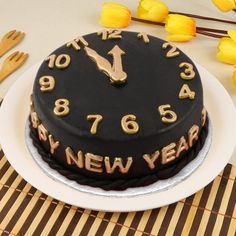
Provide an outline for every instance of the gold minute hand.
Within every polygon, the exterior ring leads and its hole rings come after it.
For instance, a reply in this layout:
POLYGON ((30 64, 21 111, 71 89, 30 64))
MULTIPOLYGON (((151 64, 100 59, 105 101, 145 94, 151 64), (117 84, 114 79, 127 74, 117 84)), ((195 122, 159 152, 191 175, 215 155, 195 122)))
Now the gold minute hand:
POLYGON ((121 56, 125 54, 125 52, 119 48, 119 46, 115 45, 112 50, 108 52, 108 54, 113 56, 113 64, 112 69, 113 73, 110 75, 112 80, 119 81, 122 83, 126 81, 127 77, 127 75, 123 70, 121 56))
POLYGON ((111 64, 108 60, 101 56, 94 50, 88 47, 89 46, 84 47, 86 53, 96 64, 99 70, 106 74, 110 79, 112 83, 117 83, 117 84, 126 82, 127 76, 127 75, 123 70, 122 65, 121 56, 125 54, 120 48, 116 45, 108 54, 113 56, 113 67, 111 64))

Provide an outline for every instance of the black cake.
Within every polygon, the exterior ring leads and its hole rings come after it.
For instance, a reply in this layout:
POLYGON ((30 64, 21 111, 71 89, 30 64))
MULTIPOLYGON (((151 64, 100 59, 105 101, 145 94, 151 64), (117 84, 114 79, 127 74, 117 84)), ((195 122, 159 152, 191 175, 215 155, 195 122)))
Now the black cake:
POLYGON ((158 38, 141 33, 129 32, 114 30, 104 31, 79 37, 57 49, 41 64, 35 79, 32 97, 30 123, 32 139, 43 159, 52 167, 68 178, 76 181, 80 184, 98 187, 107 190, 123 190, 130 187, 140 187, 174 176, 186 165, 195 158, 204 144, 208 129, 207 113, 203 105, 203 94, 201 81, 197 68, 188 56, 171 44, 158 38))

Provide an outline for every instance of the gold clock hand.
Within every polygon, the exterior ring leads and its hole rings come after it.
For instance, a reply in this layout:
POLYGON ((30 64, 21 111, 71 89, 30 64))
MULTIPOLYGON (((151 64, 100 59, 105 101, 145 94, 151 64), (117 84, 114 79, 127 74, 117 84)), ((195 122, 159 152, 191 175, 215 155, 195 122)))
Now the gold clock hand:
POLYGON ((84 47, 86 53, 96 64, 99 70, 105 72, 109 77, 109 72, 113 71, 112 70, 112 69, 111 65, 109 61, 102 57, 94 50, 86 46, 85 49, 84 47))
POLYGON ((112 79, 121 83, 125 82, 127 77, 127 75, 123 70, 121 58, 121 56, 125 54, 125 52, 119 48, 119 46, 115 45, 112 50, 108 52, 108 54, 113 56, 113 64, 112 68, 113 72, 111 75, 112 79))
POLYGON ((127 75, 123 70, 122 66, 121 55, 124 55, 124 52, 116 45, 108 54, 113 56, 113 65, 106 59, 98 54, 95 50, 92 49, 87 46, 84 47, 86 53, 96 64, 99 70, 106 74, 110 79, 112 83, 123 83, 126 81, 127 77, 127 75))

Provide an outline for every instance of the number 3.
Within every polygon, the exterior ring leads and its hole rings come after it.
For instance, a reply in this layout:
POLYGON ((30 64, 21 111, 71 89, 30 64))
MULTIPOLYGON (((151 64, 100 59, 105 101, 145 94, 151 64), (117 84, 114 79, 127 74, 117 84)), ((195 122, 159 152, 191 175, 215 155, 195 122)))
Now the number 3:
POLYGON ((162 105, 158 107, 158 110, 161 116, 161 119, 163 123, 173 123, 177 120, 177 116, 175 112, 169 109, 172 107, 168 104, 165 105, 162 105))
POLYGON ((190 80, 194 78, 195 76, 195 72, 192 64, 186 62, 182 62, 179 66, 181 68, 185 67, 183 68, 185 68, 184 72, 182 72, 180 73, 180 77, 185 80, 190 80))

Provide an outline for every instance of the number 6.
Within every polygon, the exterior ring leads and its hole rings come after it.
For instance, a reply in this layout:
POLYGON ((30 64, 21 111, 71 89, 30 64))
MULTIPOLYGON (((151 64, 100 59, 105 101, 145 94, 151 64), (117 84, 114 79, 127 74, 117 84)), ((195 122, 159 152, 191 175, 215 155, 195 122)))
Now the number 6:
POLYGON ((139 125, 138 124, 135 120, 136 120, 136 116, 131 114, 129 115, 124 116, 121 120, 121 126, 123 131, 128 134, 133 134, 137 133, 139 129, 139 125))

